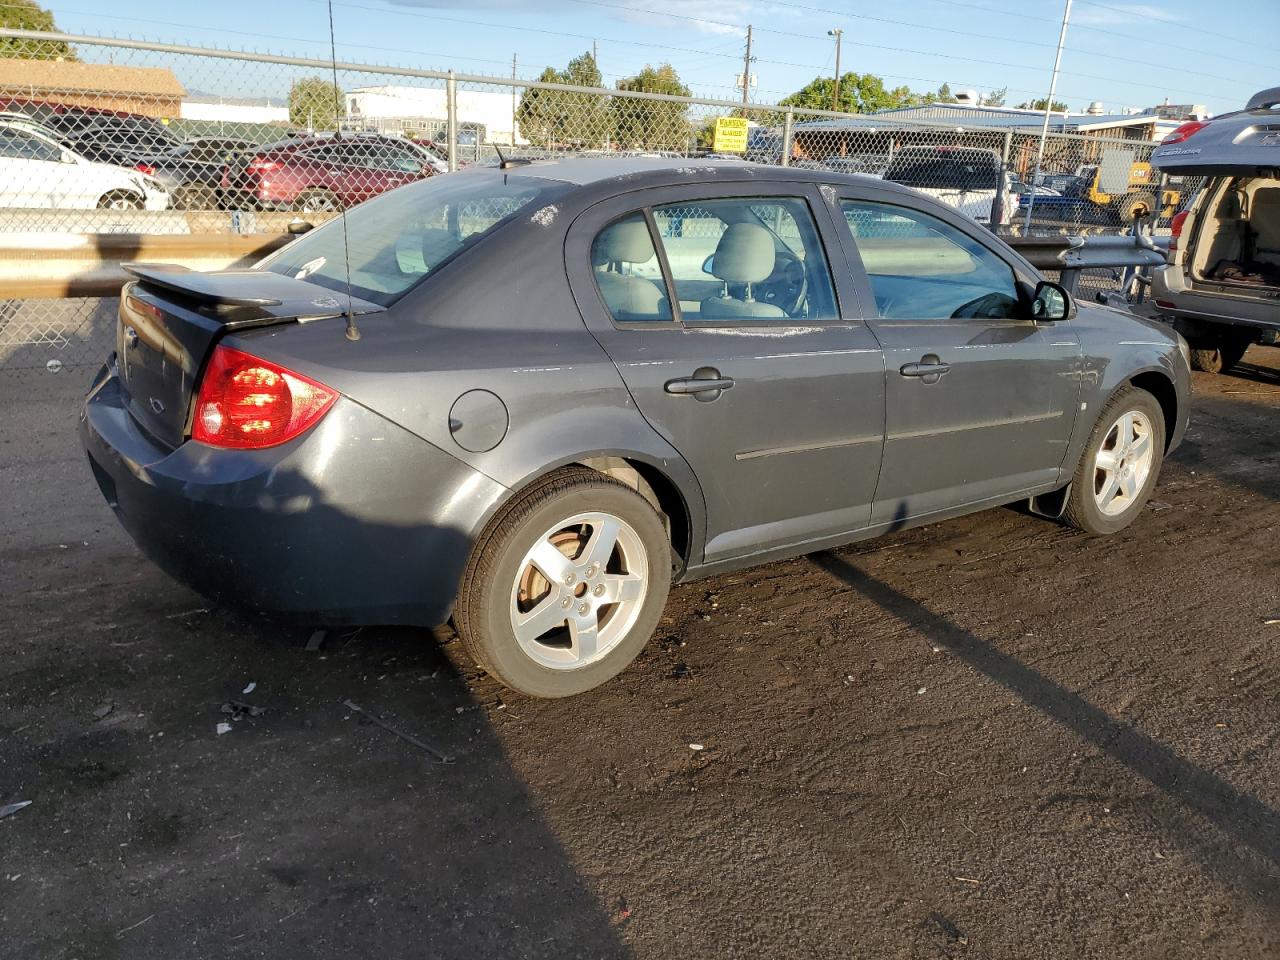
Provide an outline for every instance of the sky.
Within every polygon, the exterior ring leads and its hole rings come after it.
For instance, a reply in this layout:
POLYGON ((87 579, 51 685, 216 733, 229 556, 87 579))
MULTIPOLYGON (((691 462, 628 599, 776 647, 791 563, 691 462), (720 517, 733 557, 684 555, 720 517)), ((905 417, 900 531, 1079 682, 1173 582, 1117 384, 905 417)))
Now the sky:
MULTIPOLYGON (((827 31, 843 30, 841 69, 884 76, 886 84, 930 91, 947 82, 953 91, 1008 89, 1008 105, 1046 96, 1065 0, 799 0, 795 2, 738 0, 477 0, 333 0, 338 59, 510 77, 514 54, 518 76, 532 79, 547 66, 563 67, 569 59, 597 45, 599 65, 609 86, 647 64, 671 63, 696 96, 737 100, 747 24, 753 25, 754 102, 771 103, 834 69, 835 43, 827 31)), ((1169 102, 1206 105, 1212 114, 1240 108, 1254 92, 1280 83, 1273 39, 1280 34, 1279 0, 1162 0, 1157 4, 1074 0, 1056 96, 1075 110, 1099 100, 1108 112, 1169 102)), ((195 0, 161 5, 149 0, 44 0, 62 31, 318 57, 330 54, 326 0, 195 0)), ((214 93, 219 81, 182 78, 188 87, 214 93)), ((279 95, 279 91, 236 89, 227 95, 279 95)))

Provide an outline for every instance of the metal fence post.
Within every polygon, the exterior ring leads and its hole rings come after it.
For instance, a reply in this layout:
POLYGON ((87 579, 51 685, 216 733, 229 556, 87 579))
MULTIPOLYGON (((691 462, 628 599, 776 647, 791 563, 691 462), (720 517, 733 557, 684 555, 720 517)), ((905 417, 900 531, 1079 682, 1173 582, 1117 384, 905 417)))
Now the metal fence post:
POLYGON ((458 127, 456 78, 453 70, 449 70, 446 83, 447 108, 447 140, 448 166, 449 172, 455 172, 458 168, 458 127))
POLYGON ((792 108, 788 107, 785 113, 781 165, 785 167, 790 165, 794 127, 794 116, 792 108))

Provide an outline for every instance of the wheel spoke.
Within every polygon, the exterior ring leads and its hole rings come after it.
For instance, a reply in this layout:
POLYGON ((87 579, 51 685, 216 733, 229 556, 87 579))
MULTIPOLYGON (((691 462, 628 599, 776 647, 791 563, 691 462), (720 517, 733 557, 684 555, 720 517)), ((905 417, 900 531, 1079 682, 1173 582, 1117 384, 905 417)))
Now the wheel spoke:
POLYGON ((1116 447, 1121 450, 1127 448, 1132 444, 1135 437, 1134 426, 1134 419, 1133 414, 1127 413, 1122 415, 1118 422, 1117 441, 1116 447))
POLYGON ((620 530, 620 524, 613 517, 607 517, 599 521, 592 521, 592 533, 580 562, 588 565, 597 563, 602 570, 606 568, 615 548, 620 530))
POLYGON ((559 602, 558 591, 553 590, 546 598, 533 609, 517 616, 514 625, 517 639, 524 643, 535 640, 551 630, 564 624, 566 619, 566 612, 559 602))
POLYGON ((573 570, 573 562, 548 540, 543 539, 532 548, 527 556, 526 561, 534 566, 552 583, 558 586, 564 584, 566 579, 573 570))
POLYGON ((642 596, 644 587, 644 578, 634 574, 623 574, 621 575, 606 575, 602 580, 606 591, 601 599, 605 603, 614 603, 637 600, 642 596))
POLYGON ((586 617, 575 617, 568 620, 571 642, 571 651, 575 659, 582 661, 591 659, 596 655, 598 638, 598 622, 596 614, 592 613, 586 617))
POLYGON ((1120 488, 1119 471, 1106 472, 1105 480, 1102 489, 1097 495, 1097 499, 1099 503, 1104 510, 1110 506, 1120 488))
POLYGON ((1151 438, 1150 434, 1145 434, 1136 438, 1130 448, 1129 456, 1131 460, 1140 460, 1146 456, 1151 447, 1151 438))
POLYGON ((1132 470, 1128 473, 1120 477, 1120 487, 1127 500, 1132 501, 1136 498, 1138 490, 1138 483, 1136 475, 1132 470))
POLYGON ((1119 458, 1117 450, 1100 450, 1095 460, 1096 467, 1104 472, 1111 473, 1117 469, 1119 464, 1119 458))

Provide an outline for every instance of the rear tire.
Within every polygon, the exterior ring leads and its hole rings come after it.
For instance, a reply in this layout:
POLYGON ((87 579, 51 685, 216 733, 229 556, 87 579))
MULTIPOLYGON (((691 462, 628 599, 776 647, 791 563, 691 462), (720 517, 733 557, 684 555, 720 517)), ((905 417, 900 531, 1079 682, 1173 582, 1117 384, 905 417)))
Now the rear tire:
POLYGON ((1214 374, 1226 373, 1242 359, 1250 345, 1250 341, 1236 338, 1221 336, 1218 340, 1217 346, 1209 348, 1192 348, 1190 352, 1192 367, 1197 370, 1214 374))
POLYGON ((213 188, 202 185, 181 187, 173 193, 172 208, 176 210, 193 211, 210 211, 219 209, 217 192, 213 188))
POLYGON ((1125 386, 1116 392, 1103 408, 1088 441, 1073 480, 1062 518, 1070 525, 1093 534, 1104 535, 1117 532, 1132 523, 1148 500, 1158 478, 1165 448, 1165 423, 1162 408, 1153 395, 1134 386, 1125 386))
POLYGON ((670 586, 671 548, 661 517, 647 500, 619 481, 584 467, 570 467, 552 474, 523 492, 491 522, 476 544, 461 583, 453 621, 465 650, 477 663, 505 685, 530 697, 565 697, 590 690, 620 673, 648 642, 661 616, 670 586))
POLYGON ((296 198, 294 205, 295 211, 306 213, 335 212, 342 209, 341 201, 332 191, 321 188, 313 188, 305 191, 296 198))
POLYGON ((99 199, 97 206, 100 209, 127 210, 142 210, 145 206, 144 198, 135 193, 124 190, 115 190, 109 192, 99 199))

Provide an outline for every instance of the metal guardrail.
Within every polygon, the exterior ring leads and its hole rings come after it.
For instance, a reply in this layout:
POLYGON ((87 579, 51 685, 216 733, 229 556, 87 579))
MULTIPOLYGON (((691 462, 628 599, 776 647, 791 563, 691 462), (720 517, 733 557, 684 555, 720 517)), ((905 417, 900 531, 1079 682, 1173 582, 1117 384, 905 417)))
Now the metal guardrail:
POLYGON ((1005 238, 1007 242, 1038 269, 1060 272, 1060 282, 1074 296, 1083 270, 1123 267, 1127 271, 1137 271, 1167 264, 1168 237, 1155 238, 1141 234, 1124 236, 1104 235, 1079 236, 1017 237, 1005 238))

